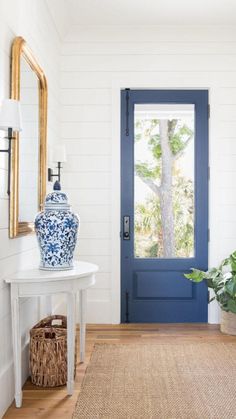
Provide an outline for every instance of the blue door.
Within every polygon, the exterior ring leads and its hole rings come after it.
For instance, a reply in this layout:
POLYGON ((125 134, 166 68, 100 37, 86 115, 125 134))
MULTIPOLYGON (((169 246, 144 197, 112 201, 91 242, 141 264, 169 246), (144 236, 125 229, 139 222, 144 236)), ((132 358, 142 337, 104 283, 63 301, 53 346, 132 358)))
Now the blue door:
POLYGON ((121 322, 207 322, 207 288, 204 283, 195 284, 184 278, 183 274, 189 272, 190 268, 195 267, 204 270, 208 268, 208 90, 132 90, 126 89, 121 92, 121 276, 121 322))

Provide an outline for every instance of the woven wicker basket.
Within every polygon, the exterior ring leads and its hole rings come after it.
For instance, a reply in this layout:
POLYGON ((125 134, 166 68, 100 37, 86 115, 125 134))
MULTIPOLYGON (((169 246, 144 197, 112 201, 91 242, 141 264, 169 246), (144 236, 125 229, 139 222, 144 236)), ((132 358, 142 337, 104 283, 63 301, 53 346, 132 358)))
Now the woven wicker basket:
POLYGON ((222 310, 221 313, 221 320, 220 329, 222 333, 232 335, 236 335, 236 314, 230 312, 226 312, 222 310))
MULTIPOLYGON (((39 386, 46 387, 52 387, 65 385, 67 380, 67 320, 65 316, 59 315, 53 315, 42 320, 33 327, 30 331, 30 371, 32 383, 39 386)), ((76 361, 77 357, 75 352, 75 368, 74 372, 76 375, 76 361)))

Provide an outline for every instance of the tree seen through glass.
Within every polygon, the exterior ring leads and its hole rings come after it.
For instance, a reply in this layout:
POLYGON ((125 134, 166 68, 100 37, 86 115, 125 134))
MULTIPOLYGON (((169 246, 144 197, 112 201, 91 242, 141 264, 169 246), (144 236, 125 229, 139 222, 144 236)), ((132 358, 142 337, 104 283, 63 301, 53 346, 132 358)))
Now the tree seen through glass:
POLYGON ((158 258, 193 257, 194 253, 194 110, 193 105, 136 105, 135 110, 135 210, 134 218, 135 222, 134 247, 135 257, 148 258, 158 258))

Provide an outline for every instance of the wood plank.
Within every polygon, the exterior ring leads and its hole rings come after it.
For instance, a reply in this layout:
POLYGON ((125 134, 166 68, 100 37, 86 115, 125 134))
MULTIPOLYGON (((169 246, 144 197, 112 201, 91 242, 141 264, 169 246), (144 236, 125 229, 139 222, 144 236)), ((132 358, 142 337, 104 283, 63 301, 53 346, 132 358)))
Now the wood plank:
POLYGON ((155 55, 182 54, 186 55, 197 54, 205 54, 209 55, 222 54, 222 55, 229 54, 235 54, 236 42, 194 42, 165 42, 165 40, 159 42, 155 40, 154 42, 117 42, 115 45, 111 42, 78 42, 64 43, 62 47, 62 56, 77 55, 100 55, 104 54, 119 55, 135 55, 139 54, 148 55, 155 55))
POLYGON ((62 124, 61 133, 62 137, 66 140, 72 139, 83 138, 93 138, 104 139, 111 138, 112 129, 111 128, 111 123, 107 122, 65 122, 62 124))
MULTIPOLYGON (((90 88, 84 88, 85 84, 86 84, 81 75, 76 73, 70 73, 69 81, 67 77, 62 87, 61 95, 61 99, 62 105, 107 105, 111 105, 111 91, 107 88, 99 88, 99 89, 88 87, 90 88), (76 84, 73 86, 72 82, 80 77, 80 84, 78 79, 76 84)), ((111 87, 111 81, 107 84, 107 78, 106 74, 100 77, 105 85, 107 87, 111 87)), ((88 76, 89 75, 85 74, 85 79, 88 80, 88 76)), ((100 87, 99 81, 97 83, 100 87)), ((93 78, 89 78, 89 82, 90 80, 93 78)), ((96 81, 94 79, 94 84, 96 81)))
POLYGON ((133 42, 137 43, 144 42, 152 42, 156 40, 160 42, 185 42, 190 39, 192 43, 199 42, 203 43, 210 42, 236 42, 236 31, 234 26, 230 25, 224 26, 220 25, 176 25, 122 25, 122 31, 120 25, 74 25, 66 36, 64 44, 77 41, 82 42, 92 42, 96 43, 101 42, 108 42, 112 43, 125 42, 133 42))
POLYGON ((207 56, 203 54, 182 55, 167 55, 160 57, 160 55, 149 55, 147 61, 142 54, 136 55, 106 55, 101 55, 67 56, 62 56, 61 67, 63 72, 76 72, 80 71, 95 72, 115 72, 120 71, 131 72, 142 71, 146 72, 155 71, 170 71, 174 68, 177 71, 183 71, 183 67, 188 72, 204 71, 215 72, 213 71, 223 72, 232 71, 236 66, 236 56, 229 54, 223 56, 220 54, 207 56))
POLYGON ((63 105, 61 112, 61 118, 62 122, 97 122, 95 121, 104 122, 111 122, 112 116, 112 110, 110 105, 86 105, 63 105))

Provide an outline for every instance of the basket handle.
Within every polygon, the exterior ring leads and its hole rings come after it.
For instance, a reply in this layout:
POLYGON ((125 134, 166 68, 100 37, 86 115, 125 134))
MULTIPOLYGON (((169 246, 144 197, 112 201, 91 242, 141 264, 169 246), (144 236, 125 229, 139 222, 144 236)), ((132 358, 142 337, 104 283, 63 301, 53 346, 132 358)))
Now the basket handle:
POLYGON ((34 329, 46 327, 56 327, 56 325, 52 325, 53 320, 61 320, 62 324, 61 326, 65 328, 67 327, 67 320, 66 316, 58 315, 51 315, 39 321, 33 328, 34 329))

